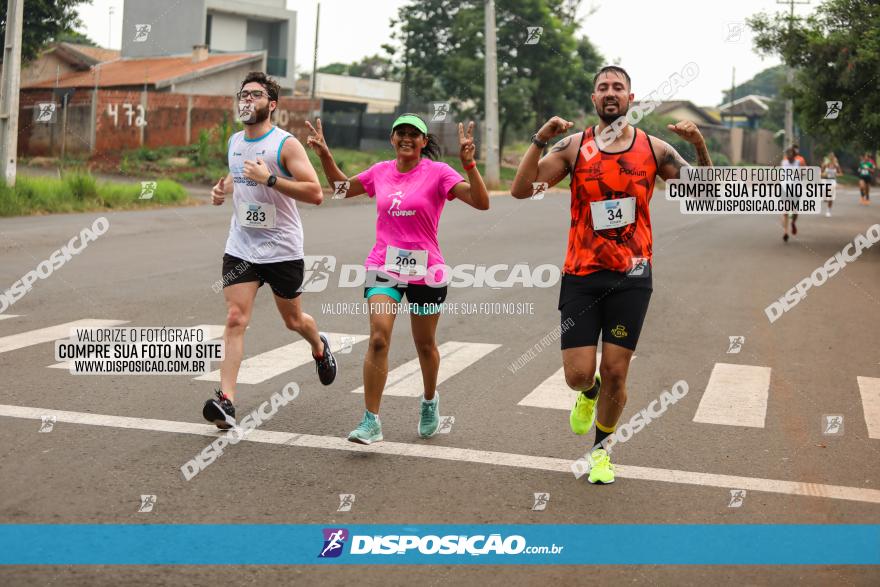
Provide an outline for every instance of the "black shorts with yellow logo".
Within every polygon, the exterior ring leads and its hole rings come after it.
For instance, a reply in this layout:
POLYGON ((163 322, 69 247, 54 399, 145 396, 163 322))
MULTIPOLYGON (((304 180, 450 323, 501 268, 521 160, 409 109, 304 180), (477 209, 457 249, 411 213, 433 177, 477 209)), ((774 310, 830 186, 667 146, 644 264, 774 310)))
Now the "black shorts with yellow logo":
POLYGON ((603 341, 630 349, 635 350, 648 307, 652 291, 651 268, 649 264, 642 273, 636 276, 621 272, 602 270, 584 276, 563 274, 560 292, 559 309, 561 313, 561 343, 562 349, 597 345, 600 331, 603 341))

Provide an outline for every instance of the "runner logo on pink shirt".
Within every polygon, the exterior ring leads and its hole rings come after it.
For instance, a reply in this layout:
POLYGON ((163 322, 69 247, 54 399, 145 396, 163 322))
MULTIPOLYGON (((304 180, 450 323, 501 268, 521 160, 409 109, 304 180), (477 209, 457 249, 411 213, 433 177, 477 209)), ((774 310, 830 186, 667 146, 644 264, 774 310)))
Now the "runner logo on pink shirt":
POLYGON ((387 197, 392 198, 392 202, 387 211, 388 214, 392 216, 412 216, 416 214, 416 210, 401 210, 400 206, 404 199, 406 194, 402 191, 397 191, 387 195, 387 197))

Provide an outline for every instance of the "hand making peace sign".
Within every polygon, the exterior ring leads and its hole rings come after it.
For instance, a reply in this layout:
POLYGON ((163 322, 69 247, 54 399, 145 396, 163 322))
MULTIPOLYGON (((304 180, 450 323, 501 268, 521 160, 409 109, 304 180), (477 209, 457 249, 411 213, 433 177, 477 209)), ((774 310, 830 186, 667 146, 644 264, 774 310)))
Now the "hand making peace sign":
POLYGON ((475 153, 475 147, 473 135, 473 130, 475 125, 473 121, 468 123, 468 124, 466 133, 462 123, 459 123, 458 128, 460 151, 460 158, 462 165, 467 166, 473 162, 475 153))
POLYGON ((305 121, 305 124, 310 131, 306 141, 308 146, 309 146, 320 156, 329 153, 329 149, 324 138, 322 125, 320 117, 316 119, 317 130, 309 121, 305 121))

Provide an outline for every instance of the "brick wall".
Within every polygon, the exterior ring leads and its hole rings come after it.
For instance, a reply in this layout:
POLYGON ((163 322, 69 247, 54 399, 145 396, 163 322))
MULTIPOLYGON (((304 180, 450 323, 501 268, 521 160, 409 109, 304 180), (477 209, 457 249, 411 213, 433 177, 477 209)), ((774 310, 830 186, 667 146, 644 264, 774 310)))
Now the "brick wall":
POLYGON ((50 90, 21 92, 19 104, 18 149, 19 155, 38 156, 59 156, 63 145, 67 152, 88 152, 89 148, 91 121, 91 91, 77 91, 68 96, 66 136, 62 136, 63 124, 63 110, 60 105, 61 99, 50 90), (48 122, 37 122, 34 117, 34 111, 39 103, 56 103, 55 116, 48 122))
MULTIPOLYGON (((191 95, 137 90, 102 90, 78 89, 69 97, 65 147, 68 153, 91 154, 92 158, 117 157, 122 150, 135 149, 144 146, 151 148, 175 145, 180 146, 197 142, 200 130, 210 130, 225 120, 234 121, 236 103, 232 96, 191 95), (94 121, 94 146, 92 142, 92 125, 94 121), (92 121, 93 100, 96 114, 92 121)), ((34 105, 43 102, 59 102, 58 96, 49 90, 26 90, 21 92, 18 146, 20 156, 60 156, 64 109, 58 103, 57 114, 52 123, 35 123, 33 117, 34 105)), ((282 97, 274 118, 275 124, 293 133, 303 142, 307 134, 303 121, 316 117, 320 107, 320 101, 286 97, 282 97)))

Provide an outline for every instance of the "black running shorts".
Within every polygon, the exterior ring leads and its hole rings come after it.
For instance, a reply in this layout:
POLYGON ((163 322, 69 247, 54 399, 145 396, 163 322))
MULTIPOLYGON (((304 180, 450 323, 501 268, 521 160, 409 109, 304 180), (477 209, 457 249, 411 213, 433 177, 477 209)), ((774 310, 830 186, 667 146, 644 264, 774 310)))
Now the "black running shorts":
POLYGON ((259 287, 268 282, 274 294, 285 299, 294 299, 300 295, 304 276, 304 260, 291 260, 272 263, 258 264, 251 263, 226 253, 223 257, 222 270, 222 283, 224 288, 234 284, 257 281, 259 287))
POLYGON ((626 273, 602 270, 585 276, 563 274, 560 292, 559 309, 561 313, 561 343, 562 349, 597 345, 600 331, 603 340, 635 351, 652 292, 652 279, 650 274, 630 277, 626 273))

